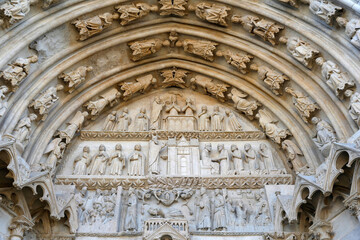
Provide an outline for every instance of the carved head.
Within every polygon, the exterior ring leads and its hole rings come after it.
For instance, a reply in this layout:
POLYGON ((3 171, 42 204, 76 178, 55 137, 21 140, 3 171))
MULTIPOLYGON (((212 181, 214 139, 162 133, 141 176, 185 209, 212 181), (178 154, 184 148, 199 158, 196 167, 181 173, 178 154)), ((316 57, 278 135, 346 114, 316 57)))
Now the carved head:
POLYGON ((316 124, 320 122, 320 119, 316 117, 313 117, 311 120, 312 125, 313 124, 316 124))
POLYGON ((135 144, 134 150, 139 151, 141 151, 141 146, 142 145, 138 144, 136 146, 135 144))
POLYGON ((244 145, 244 150, 247 151, 248 151, 252 148, 250 144, 249 145, 248 143, 244 145))
POLYGON ((63 90, 64 88, 64 86, 60 84, 59 83, 56 87, 56 90, 59 91, 63 90))
POLYGON ((220 151, 224 149, 224 144, 218 144, 217 148, 219 152, 220 151))
POLYGON ((122 149, 122 145, 121 144, 117 144, 115 147, 115 150, 121 151, 122 149))
POLYGON ((260 145, 260 149, 264 151, 264 150, 268 150, 266 149, 268 148, 266 144, 262 143, 260 145))
POLYGON ((214 108, 214 112, 219 112, 220 110, 219 106, 215 106, 214 108))
POLYGON ((325 61, 322 57, 318 57, 318 59, 317 57, 315 61, 317 65, 322 66, 323 65, 325 61))
POLYGON ((89 146, 84 146, 83 148, 83 152, 89 153, 90 151, 90 150, 89 146))
POLYGON ((83 117, 85 117, 89 116, 89 113, 85 111, 83 112, 82 113, 83 117))
POLYGON ((124 113, 128 113, 129 111, 127 107, 126 106, 123 110, 124 113))
POLYGON ((345 27, 348 22, 349 21, 345 18, 341 17, 337 17, 336 20, 336 22, 340 25, 338 26, 345 27))
POLYGON ((80 191, 80 193, 84 196, 85 195, 87 191, 87 187, 83 187, 80 191))
POLYGON ((238 148, 235 144, 234 144, 231 145, 231 150, 232 152, 239 149, 238 148))
POLYGON ((201 108, 202 111, 207 112, 207 106, 205 105, 204 104, 201 108))
POLYGON ((32 113, 29 115, 30 122, 31 121, 35 121, 37 119, 37 115, 32 113))
POLYGON ((358 97, 359 93, 357 92, 353 93, 355 92, 349 89, 348 89, 344 92, 344 96, 348 98, 352 96, 353 95, 357 97, 358 97))
POLYGON ((106 149, 105 145, 101 144, 99 147, 99 151, 106 151, 106 149))
POLYGON ((114 117, 116 115, 116 111, 112 111, 111 115, 112 114, 114 117))
POLYGON ((215 189, 215 191, 214 191, 216 196, 220 194, 220 189, 215 189))
POLYGON ((4 86, 0 86, 0 90, 4 95, 4 93, 8 93, 9 92, 9 88, 7 86, 3 85, 4 86))
POLYGON ((29 58, 29 59, 31 63, 36 63, 38 60, 38 56, 36 55, 34 55, 29 58))
POLYGON ((226 108, 225 113, 228 117, 231 113, 231 111, 227 109, 226 108))
POLYGON ((205 147, 206 150, 211 151, 212 149, 212 148, 211 144, 206 144, 205 147))

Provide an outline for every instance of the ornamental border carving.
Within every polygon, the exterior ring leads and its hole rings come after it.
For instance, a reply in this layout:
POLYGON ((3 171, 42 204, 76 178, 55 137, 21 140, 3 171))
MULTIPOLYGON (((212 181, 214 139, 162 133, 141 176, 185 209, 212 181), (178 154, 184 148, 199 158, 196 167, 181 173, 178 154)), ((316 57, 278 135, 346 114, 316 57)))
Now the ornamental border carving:
POLYGON ((264 133, 260 131, 252 131, 230 132, 218 132, 184 131, 155 131, 133 132, 128 132, 106 131, 96 131, 82 130, 80 136, 81 140, 123 140, 142 140, 146 141, 151 139, 154 134, 156 134, 160 140, 166 140, 169 138, 179 138, 183 136, 186 138, 192 138, 214 140, 262 140, 266 138, 264 133))

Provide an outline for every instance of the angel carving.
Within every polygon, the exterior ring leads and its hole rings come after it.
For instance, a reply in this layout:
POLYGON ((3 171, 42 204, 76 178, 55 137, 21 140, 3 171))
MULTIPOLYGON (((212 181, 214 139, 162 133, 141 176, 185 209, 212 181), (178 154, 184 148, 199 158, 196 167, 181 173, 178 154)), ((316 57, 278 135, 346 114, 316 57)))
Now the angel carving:
POLYGON ((185 88, 185 81, 182 79, 187 76, 188 71, 182 70, 175 67, 171 68, 173 69, 168 69, 161 71, 161 76, 165 78, 164 79, 162 83, 162 87, 164 88, 171 87, 176 87, 185 88))
POLYGON ((61 79, 68 84, 68 89, 66 90, 70 93, 72 93, 80 84, 84 82, 87 74, 87 72, 91 72, 94 69, 90 66, 81 66, 76 69, 72 71, 67 73, 63 73, 58 76, 59 79, 61 79))
POLYGON ((157 52, 158 51, 162 48, 163 42, 162 40, 158 39, 150 39, 146 40, 138 41, 128 43, 129 46, 132 51, 132 58, 130 58, 134 61, 137 61, 147 56, 157 52))
POLYGON ((282 140, 291 135, 290 131, 287 129, 283 129, 277 126, 278 120, 277 120, 273 117, 271 113, 264 109, 260 109, 256 115, 255 118, 259 119, 259 123, 262 128, 267 136, 276 143, 280 144, 282 140))
POLYGON ((121 94, 117 89, 113 88, 101 95, 99 99, 94 101, 90 101, 84 105, 90 112, 91 110, 90 114, 93 116, 97 116, 107 105, 113 106, 118 100, 121 96, 121 94))
POLYGON ((187 13, 185 13, 186 9, 185 7, 187 4, 187 0, 159 0, 159 4, 163 5, 162 6, 160 9, 160 15, 172 15, 183 16, 187 13))
POLYGON ((158 7, 154 5, 152 6, 146 3, 131 3, 133 4, 123 5, 115 7, 120 14, 120 20, 121 20, 120 24, 124 26, 125 25, 126 25, 130 22, 141 18, 147 15, 152 11, 157 11, 158 7))
POLYGON ((237 68, 241 73, 246 74, 248 66, 247 65, 251 60, 253 57, 249 55, 245 54, 235 53, 229 50, 225 50, 221 51, 217 51, 216 55, 219 56, 223 56, 228 64, 229 64, 237 68))
POLYGON ((123 95, 123 96, 125 100, 132 96, 134 94, 138 92, 144 93, 142 92, 144 92, 152 85, 156 84, 157 80, 157 79, 153 77, 154 76, 150 74, 139 78, 137 78, 135 82, 129 82, 121 83, 121 90, 125 91, 123 95))
POLYGON ((228 94, 228 98, 232 100, 234 103, 234 107, 238 110, 242 112, 251 118, 253 117, 254 113, 261 104, 256 101, 249 101, 245 99, 248 95, 247 94, 242 92, 235 88, 232 88, 231 91, 232 92, 228 94))
POLYGON ((202 2, 194 6, 190 6, 188 10, 195 11, 197 17, 198 17, 203 20, 205 20, 212 23, 218 24, 222 26, 227 26, 226 17, 228 16, 228 12, 232 9, 228 7, 223 5, 207 3, 208 2, 202 2))
POLYGON ((214 59, 214 52, 218 43, 213 42, 205 40, 204 40, 185 39, 184 41, 178 41, 176 44, 177 47, 183 46, 184 51, 193 54, 200 56, 205 59, 211 61, 215 60, 214 59))
POLYGON ((195 84, 203 88, 205 92, 215 96, 218 99, 223 102, 225 101, 225 97, 224 93, 226 92, 229 85, 221 83, 215 83, 214 80, 207 77, 200 75, 198 75, 193 78, 189 81, 193 84, 195 84))

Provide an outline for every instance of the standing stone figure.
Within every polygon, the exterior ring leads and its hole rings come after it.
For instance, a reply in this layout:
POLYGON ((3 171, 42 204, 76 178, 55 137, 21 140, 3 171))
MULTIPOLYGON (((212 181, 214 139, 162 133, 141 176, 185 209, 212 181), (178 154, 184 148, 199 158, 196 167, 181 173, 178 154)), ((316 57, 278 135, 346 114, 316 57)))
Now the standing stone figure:
POLYGON ((99 147, 99 151, 92 159, 92 160, 89 173, 87 174, 92 175, 104 175, 106 170, 107 163, 109 159, 109 156, 106 151, 106 147, 104 145, 100 145, 99 147))
POLYGON ((358 92, 356 92, 352 94, 350 98, 349 111, 350 114, 352 118, 357 124, 359 127, 360 125, 360 93, 358 92))
POLYGON ((218 231, 222 231, 227 229, 226 217, 225 206, 225 199, 223 195, 221 193, 219 189, 215 189, 214 208, 213 222, 213 226, 214 230, 218 231))
POLYGON ((220 108, 219 106, 215 106, 212 114, 211 115, 211 130, 214 131, 223 131, 224 129, 224 115, 220 112, 220 108))
POLYGON ((228 11, 232 10, 228 7, 223 5, 209 3, 205 2, 201 2, 195 6, 191 5, 189 6, 189 10, 191 11, 195 11, 197 17, 212 23, 218 24, 222 26, 227 26, 226 18, 228 15, 228 11))
POLYGON ((135 192, 135 189, 131 188, 130 187, 128 191, 127 210, 125 220, 125 231, 136 231, 137 229, 137 209, 138 199, 135 192))
POLYGON ((208 175, 216 173, 218 173, 218 166, 215 170, 213 164, 219 165, 216 163, 211 161, 211 155, 212 147, 210 143, 206 144, 201 152, 201 158, 200 165, 201 163, 202 175, 204 172, 204 175, 208 175))
POLYGON ((43 170, 49 170, 52 176, 56 173, 57 167, 60 160, 62 159, 64 151, 66 147, 66 145, 62 140, 61 138, 56 138, 50 142, 45 151, 44 154, 49 154, 45 164, 41 164, 43 170))
POLYGON ((149 173, 152 174, 156 175, 160 174, 160 168, 159 170, 160 164, 160 156, 161 152, 164 148, 166 145, 162 142, 159 141, 157 136, 153 134, 152 139, 151 141, 150 139, 149 148, 149 153, 148 157, 149 165, 149 173))
POLYGON ((199 126, 198 127, 199 131, 210 131, 210 114, 208 112, 206 104, 201 107, 201 111, 198 115, 199 122, 199 126))
POLYGON ((126 107, 121 111, 119 111, 116 115, 117 123, 115 125, 115 129, 119 131, 129 131, 129 127, 131 124, 132 120, 130 116, 129 115, 129 111, 127 107, 126 107))
POLYGON ((145 108, 141 108, 139 113, 135 116, 135 131, 148 131, 149 129, 149 119, 147 115, 146 114, 146 110, 145 108))
POLYGON ((342 27, 345 27, 345 34, 351 39, 350 41, 353 45, 359 49, 360 49, 360 19, 355 18, 348 21, 347 19, 340 17, 339 16, 336 20, 338 24, 342 27))
POLYGON ((227 175, 228 175, 230 168, 230 161, 229 157, 230 157, 228 150, 225 149, 224 144, 218 144, 217 148, 218 154, 218 156, 217 157, 212 159, 213 162, 218 162, 220 166, 220 174, 224 176, 227 175))
POLYGON ((7 86, 3 85, 4 86, 0 86, 0 117, 2 117, 5 113, 7 109, 8 105, 6 100, 4 99, 6 99, 6 95, 5 94, 9 92, 9 88, 7 86))
POLYGON ((31 123, 37 119, 37 118, 36 114, 29 114, 29 116, 22 118, 17 124, 14 131, 14 137, 16 138, 17 142, 22 144, 24 147, 24 145, 28 140, 30 135, 31 129, 31 123))
POLYGON ((295 172, 302 172, 302 170, 305 166, 305 165, 300 158, 303 154, 302 152, 296 144, 290 140, 284 140, 282 143, 282 148, 285 152, 285 154, 287 158, 290 162, 295 172))
POLYGON ((276 170, 274 163, 273 155, 271 151, 266 144, 262 143, 261 142, 258 153, 260 157, 260 162, 259 160, 261 170, 265 170, 266 169, 267 171, 276 170))
POLYGON ((163 108, 164 108, 165 104, 160 97, 156 96, 152 104, 152 106, 150 118, 150 129, 153 130, 160 130, 161 126, 161 120, 163 108))
POLYGON ((87 116, 89 115, 88 112, 83 111, 85 112, 78 111, 75 115, 67 124, 67 125, 66 129, 59 131, 59 134, 60 138, 65 139, 66 144, 70 143, 70 142, 76 133, 77 132, 80 130, 87 116))
POLYGON ((207 195, 206 190, 204 187, 201 187, 200 190, 200 196, 197 202, 196 203, 198 206, 197 225, 197 229, 205 231, 210 230, 211 226, 211 208, 209 196, 207 195))
POLYGON ((241 152, 235 144, 232 144, 231 147, 231 151, 232 161, 234 165, 234 173, 236 174, 240 174, 240 172, 244 170, 244 166, 243 161, 241 154, 241 152))
POLYGON ((104 123, 103 130, 106 131, 110 131, 114 130, 114 128, 116 124, 117 119, 116 118, 116 111, 112 111, 106 118, 104 123))
POLYGON ((74 168, 73 175, 86 175, 87 169, 91 161, 90 153, 90 149, 88 146, 84 146, 82 155, 81 156, 81 157, 76 158, 74 162, 75 166, 74 168))
POLYGON ((241 131, 242 129, 242 127, 238 119, 234 113, 235 112, 229 111, 231 110, 226 110, 225 113, 227 117, 227 130, 232 131, 241 131))
POLYGON ((252 171, 256 171, 258 168, 258 164, 259 166, 257 159, 255 150, 254 150, 250 144, 245 144, 244 149, 244 151, 246 163, 248 166, 248 170, 252 171))
POLYGON ((80 191, 76 193, 74 197, 77 207, 77 213, 79 222, 83 224, 85 221, 87 217, 86 214, 86 204, 88 199, 87 192, 87 187, 83 187, 80 191))
POLYGON ((316 133, 317 131, 315 138, 313 138, 313 140, 317 146, 324 155, 327 155, 327 150, 329 150, 330 146, 331 143, 337 141, 336 134, 335 136, 335 131, 331 125, 327 122, 326 121, 316 117, 313 117, 311 121, 315 126, 316 124, 316 133))
POLYGON ((71 93, 82 83, 86 80, 86 77, 87 73, 92 71, 93 69, 93 67, 89 66, 81 66, 72 71, 67 73, 63 73, 58 76, 59 79, 61 79, 68 84, 68 89, 66 90, 70 93, 71 93))
POLYGON ((341 7, 337 6, 330 2, 326 0, 310 0, 309 8, 312 13, 316 15, 323 20, 328 24, 331 25, 333 21, 333 19, 341 13, 343 9, 341 7))
POLYGON ((122 175, 122 172, 125 167, 125 163, 126 159, 124 154, 122 151, 122 146, 121 144, 117 144, 115 147, 115 152, 111 154, 108 164, 110 166, 109 173, 111 175, 122 175))
POLYGON ((146 158, 144 154, 141 151, 141 145, 137 144, 136 146, 135 144, 134 150, 130 155, 128 158, 129 162, 129 166, 128 173, 129 176, 139 176, 143 175, 142 167, 145 162, 146 158))

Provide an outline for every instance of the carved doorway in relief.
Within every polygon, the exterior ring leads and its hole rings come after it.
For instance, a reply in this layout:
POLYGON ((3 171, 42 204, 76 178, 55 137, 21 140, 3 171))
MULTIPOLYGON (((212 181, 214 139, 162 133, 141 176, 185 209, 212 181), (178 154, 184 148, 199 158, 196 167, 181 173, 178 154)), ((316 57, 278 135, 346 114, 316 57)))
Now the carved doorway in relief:
POLYGON ((163 236, 162 236, 160 240, 173 240, 173 238, 171 236, 167 235, 163 236))

